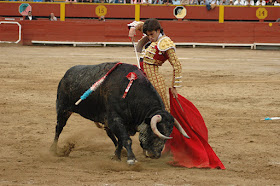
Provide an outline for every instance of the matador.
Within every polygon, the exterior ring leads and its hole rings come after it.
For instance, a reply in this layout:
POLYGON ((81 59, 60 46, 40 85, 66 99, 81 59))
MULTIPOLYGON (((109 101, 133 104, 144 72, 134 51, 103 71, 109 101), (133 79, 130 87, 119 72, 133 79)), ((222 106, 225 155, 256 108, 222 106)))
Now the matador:
POLYGON ((173 76, 171 84, 171 91, 173 96, 177 97, 177 92, 176 88, 181 86, 181 77, 182 69, 181 64, 176 55, 175 50, 175 45, 169 37, 165 35, 161 26, 157 19, 149 19, 144 22, 139 21, 135 21, 129 24, 128 23, 129 31, 129 36, 133 39, 136 34, 135 30, 141 31, 144 35, 137 45, 137 51, 141 52, 140 62, 140 66, 146 75, 149 80, 155 88, 161 97, 165 105, 166 110, 170 112, 170 107, 167 95, 167 88, 163 76, 159 72, 159 68, 167 59, 173 67, 173 76))

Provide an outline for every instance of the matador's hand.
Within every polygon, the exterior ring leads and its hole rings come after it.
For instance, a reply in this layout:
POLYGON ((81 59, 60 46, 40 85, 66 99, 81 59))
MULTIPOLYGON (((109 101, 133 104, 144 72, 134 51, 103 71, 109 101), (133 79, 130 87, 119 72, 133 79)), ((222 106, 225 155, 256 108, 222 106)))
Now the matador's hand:
POLYGON ((136 34, 136 30, 135 27, 131 27, 129 31, 129 32, 128 36, 132 39, 133 42, 134 40, 134 38, 136 34))
POLYGON ((175 87, 172 87, 171 89, 171 93, 172 93, 174 98, 178 98, 178 94, 177 91, 175 87))

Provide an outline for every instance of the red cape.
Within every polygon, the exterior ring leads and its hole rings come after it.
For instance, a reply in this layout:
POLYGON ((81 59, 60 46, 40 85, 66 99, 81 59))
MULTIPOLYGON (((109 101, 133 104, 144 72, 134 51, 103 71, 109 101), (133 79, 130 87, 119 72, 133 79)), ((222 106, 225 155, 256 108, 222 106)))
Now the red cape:
POLYGON ((177 119, 180 124, 190 137, 190 139, 185 138, 174 126, 171 136, 173 139, 166 141, 164 153, 170 151, 173 156, 173 160, 170 164, 177 166, 182 166, 190 168, 194 167, 199 168, 211 168, 226 169, 211 147, 208 143, 208 131, 203 119, 201 115, 197 109, 192 103, 178 93, 178 101, 180 102, 181 106, 180 106, 175 98, 174 99, 171 91, 169 91, 170 97, 170 108, 172 116, 177 119))

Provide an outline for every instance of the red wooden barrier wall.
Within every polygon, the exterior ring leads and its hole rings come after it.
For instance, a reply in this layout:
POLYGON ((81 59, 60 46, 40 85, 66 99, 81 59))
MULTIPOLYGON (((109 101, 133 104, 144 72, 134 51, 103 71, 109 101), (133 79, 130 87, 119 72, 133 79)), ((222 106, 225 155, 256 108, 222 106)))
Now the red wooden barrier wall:
MULTIPOLYGON (((217 22, 177 21, 160 21, 165 33, 177 43, 195 42, 202 43, 244 43, 248 44, 259 43, 280 43, 280 23, 242 22, 227 22, 222 24, 217 22)), ((31 44, 31 40, 42 41, 60 41, 83 42, 130 42, 127 36, 128 32, 127 26, 128 20, 108 20, 104 22, 100 22, 96 20, 84 21, 75 20, 62 22, 59 21, 55 22, 44 20, 32 21, 24 20, 19 22, 22 26, 22 44, 31 44)), ((14 25, 2 24, 0 26, 0 40, 9 41, 16 41, 18 37, 18 27, 14 25)), ((140 31, 137 35, 139 40, 141 36, 140 31)))
MULTIPOLYGON (((176 42, 218 43, 280 43, 280 28, 279 23, 269 23, 268 20, 274 21, 280 17, 280 7, 274 7, 270 6, 260 7, 255 6, 251 7, 239 6, 224 6, 224 21, 229 20, 229 22, 220 23, 206 20, 218 20, 221 16, 221 12, 217 6, 214 10, 207 11, 205 6, 184 6, 187 10, 186 20, 204 20, 206 21, 178 21, 173 14, 175 6, 155 5, 141 5, 139 16, 143 19, 154 17, 160 19, 166 34, 176 42), (267 12, 266 22, 240 22, 240 20, 251 20, 257 21, 260 19, 255 15, 258 8, 264 8, 267 12), (231 22, 234 20, 239 20, 238 22, 231 22)), ((85 42, 129 42, 127 35, 127 23, 132 22, 135 17, 135 5, 100 4, 78 3, 65 3, 65 13, 66 21, 51 22, 46 19, 52 11, 58 17, 61 12, 61 3, 43 3, 23 2, 28 3, 32 6, 32 14, 41 18, 37 21, 23 21, 19 19, 21 16, 17 10, 22 2, 0 2, 0 16, 11 17, 17 17, 15 21, 19 21, 22 26, 22 44, 30 44, 32 40, 47 41, 62 41, 85 42), (107 7, 106 22, 100 22, 96 19, 69 19, 72 18, 97 18, 95 11, 98 5, 103 5, 107 7), (125 18, 127 20, 119 20, 125 18)), ((0 24, 0 41, 16 41, 18 38, 18 25, 0 24)), ((0 17, 0 21, 4 19, 0 17)))
POLYGON ((242 6, 244 7, 238 7, 226 6, 224 11, 225 13, 224 17, 226 21, 227 20, 232 20, 230 21, 239 20, 258 20, 258 18, 256 16, 256 12, 258 8, 264 8, 268 11, 267 16, 264 20, 278 20, 276 19, 280 18, 280 7, 274 6, 266 6, 258 7, 256 6, 252 7, 248 7, 242 6))
MULTIPOLYGON (((48 17, 51 12, 54 12, 55 15, 59 17, 60 15, 60 3, 50 3, 16 2, 0 2, 0 16, 21 16, 18 11, 18 9, 21 3, 29 3, 32 7, 33 15, 41 17, 48 17)), ((98 17, 95 12, 96 7, 102 4, 97 3, 66 3, 65 10, 65 14, 66 18, 96 18, 98 17)), ((257 21, 260 19, 256 15, 257 10, 261 6, 253 6, 249 7, 241 6, 224 6, 224 20, 252 20, 257 21)), ((149 18, 168 19, 176 19, 173 13, 175 6, 173 5, 168 6, 162 5, 140 5, 140 18, 143 19, 149 18)), ((200 6, 195 6, 189 5, 184 7, 187 9, 187 15, 184 19, 197 20, 219 20, 219 7, 217 7, 211 11, 207 11, 206 7, 202 5, 200 6)), ((119 4, 103 4, 107 9, 106 18, 122 18, 135 19, 135 6, 130 4, 123 5, 119 4)), ((280 7, 274 6, 263 6, 267 11, 267 16, 264 20, 270 21, 274 21, 280 17, 280 7)))
POLYGON ((0 24, 0 41, 10 41, 14 42, 18 40, 19 36, 19 29, 17 24, 0 24))

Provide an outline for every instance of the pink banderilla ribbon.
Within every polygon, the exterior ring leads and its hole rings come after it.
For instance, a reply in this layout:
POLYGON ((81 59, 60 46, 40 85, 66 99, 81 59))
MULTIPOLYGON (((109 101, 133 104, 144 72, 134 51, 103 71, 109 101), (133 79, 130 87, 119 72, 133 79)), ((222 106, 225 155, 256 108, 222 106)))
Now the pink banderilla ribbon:
POLYGON ((131 72, 125 77, 129 78, 127 79, 130 80, 130 81, 126 89, 125 90, 124 94, 123 94, 122 98, 125 98, 133 82, 133 81, 137 79, 137 75, 133 72, 131 72))

